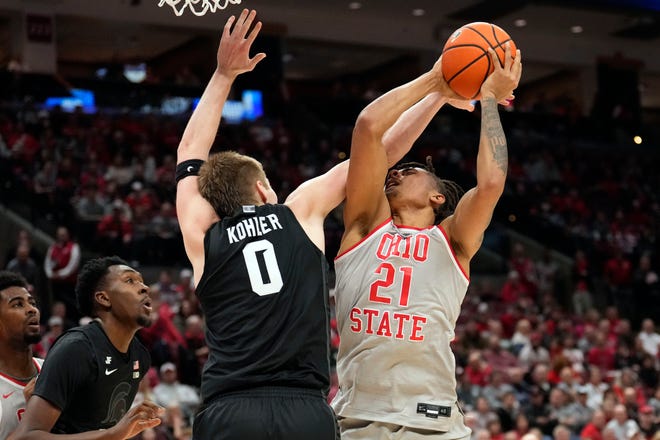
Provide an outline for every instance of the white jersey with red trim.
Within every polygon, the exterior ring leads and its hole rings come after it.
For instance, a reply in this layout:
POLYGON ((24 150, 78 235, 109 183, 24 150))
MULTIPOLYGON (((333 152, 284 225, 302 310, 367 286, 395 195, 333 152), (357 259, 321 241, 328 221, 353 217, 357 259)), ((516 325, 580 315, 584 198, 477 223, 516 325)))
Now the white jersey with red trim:
POLYGON ((469 280, 457 261, 444 230, 439 225, 425 229, 395 226, 391 219, 382 224, 356 245, 336 258, 336 312, 341 340, 338 354, 337 369, 340 388, 332 403, 337 414, 342 417, 376 421, 423 429, 447 432, 442 438, 451 439, 465 437, 470 433, 457 406, 455 359, 450 346, 469 280))
MULTIPOLYGON (((5 440, 16 428, 25 410, 26 404, 23 394, 23 390, 27 384, 10 377, 0 372, 0 440, 5 440)), ((33 358, 33 361, 38 371, 41 371, 41 366, 43 363, 43 359, 33 358)))

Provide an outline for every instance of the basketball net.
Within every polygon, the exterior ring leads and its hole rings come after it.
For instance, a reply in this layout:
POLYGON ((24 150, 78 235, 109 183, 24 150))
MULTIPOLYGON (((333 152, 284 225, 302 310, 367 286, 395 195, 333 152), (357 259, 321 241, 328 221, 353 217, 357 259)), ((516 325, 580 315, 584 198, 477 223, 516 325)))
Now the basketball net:
POLYGON ((160 0, 157 6, 161 7, 167 4, 172 8, 176 16, 181 16, 184 12, 186 8, 189 8, 192 13, 197 16, 201 16, 209 12, 213 13, 219 10, 225 9, 230 4, 240 4, 242 0, 160 0))

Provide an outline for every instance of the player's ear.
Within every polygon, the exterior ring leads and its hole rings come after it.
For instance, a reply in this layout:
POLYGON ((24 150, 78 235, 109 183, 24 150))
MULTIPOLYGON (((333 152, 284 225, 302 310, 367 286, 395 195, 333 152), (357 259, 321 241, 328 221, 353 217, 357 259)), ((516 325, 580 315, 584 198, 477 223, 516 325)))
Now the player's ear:
POLYGON ((256 190, 258 194, 258 198, 263 204, 268 203, 268 192, 270 188, 267 184, 260 180, 256 180, 256 190))
POLYGON ((445 203, 446 199, 444 195, 438 192, 434 192, 430 194, 429 198, 432 205, 434 209, 438 208, 440 206, 445 203))
POLYGON ((110 308, 111 306, 111 302, 108 293, 104 290, 100 290, 102 291, 96 291, 94 294, 95 303, 96 301, 101 307, 106 308, 110 308))

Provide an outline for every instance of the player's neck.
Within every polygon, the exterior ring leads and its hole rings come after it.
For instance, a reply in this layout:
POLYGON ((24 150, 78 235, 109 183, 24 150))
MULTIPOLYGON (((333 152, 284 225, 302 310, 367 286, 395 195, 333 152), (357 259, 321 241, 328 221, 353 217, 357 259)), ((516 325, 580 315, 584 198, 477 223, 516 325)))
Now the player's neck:
POLYGON ((128 325, 116 319, 112 314, 108 313, 101 317, 94 318, 101 326, 107 337, 115 348, 122 353, 127 353, 131 342, 139 328, 135 325, 128 325))
POLYGON ((430 227, 434 224, 434 216, 432 210, 429 213, 423 210, 415 209, 400 208, 396 210, 392 209, 392 217, 393 221, 396 225, 412 227, 422 229, 430 227))
POLYGON ((32 351, 30 346, 19 349, 13 348, 6 344, 2 344, 0 347, 0 372, 13 378, 18 380, 27 379, 26 382, 34 376, 37 371, 33 361, 32 351))

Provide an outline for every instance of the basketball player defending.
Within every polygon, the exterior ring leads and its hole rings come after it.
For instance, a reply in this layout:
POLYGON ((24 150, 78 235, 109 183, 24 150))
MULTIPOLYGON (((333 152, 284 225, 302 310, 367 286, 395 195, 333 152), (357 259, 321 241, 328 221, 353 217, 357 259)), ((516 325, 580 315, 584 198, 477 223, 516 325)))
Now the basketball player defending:
POLYGON ((148 287, 143 283, 142 275, 116 256, 89 260, 79 273, 76 288, 76 295, 80 314, 95 318, 90 324, 73 328, 61 336, 49 351, 22 419, 10 440, 34 440, 68 438, 83 440, 119 440, 131 438, 146 429, 158 425, 162 409, 150 402, 144 402, 129 410, 138 389, 139 384, 150 365, 149 352, 135 337, 137 330, 151 323, 151 303, 148 287))
POLYGON ((34 358, 32 354, 31 345, 40 341, 40 328, 39 324, 40 312, 34 299, 27 289, 28 283, 21 275, 8 271, 0 271, 0 440, 4 440, 17 426, 25 411, 26 402, 31 394, 37 375, 40 371, 43 360, 34 358))
POLYGON ((481 133, 477 164, 477 185, 461 197, 456 185, 440 179, 422 164, 405 165, 388 173, 388 164, 381 140, 386 130, 403 111, 434 89, 447 87, 441 79, 440 59, 431 71, 377 99, 361 112, 353 133, 344 212, 345 230, 336 263, 337 315, 341 339, 338 356, 339 391, 333 402, 344 439, 416 439, 426 437, 445 439, 467 439, 470 433, 457 406, 455 362, 450 346, 461 304, 468 285, 470 260, 480 247, 483 235, 504 187, 507 168, 507 147, 497 108, 498 103, 511 97, 521 75, 521 58, 519 52, 513 59, 507 47, 505 65, 501 67, 493 51, 490 55, 496 68, 481 87, 481 133))
MULTIPOLYGON (((279 204, 260 163, 253 158, 227 151, 209 156, 220 121, 222 109, 234 80, 239 74, 251 71, 266 54, 249 55, 250 48, 261 27, 260 21, 251 29, 256 13, 245 10, 237 20, 232 16, 226 23, 217 54, 217 68, 187 126, 178 149, 177 178, 177 211, 187 254, 193 267, 196 291, 205 315, 210 356, 203 372, 201 389, 203 404, 193 424, 193 438, 201 440, 216 438, 220 432, 223 440, 245 439, 334 440, 338 434, 335 417, 325 398, 329 383, 329 317, 323 225, 325 216, 344 199, 348 164, 344 161, 323 175, 304 183, 291 194, 283 204, 279 204)), ((395 163, 412 144, 411 133, 419 133, 445 101, 438 96, 429 96, 419 103, 402 122, 409 128, 384 146, 395 163)))

